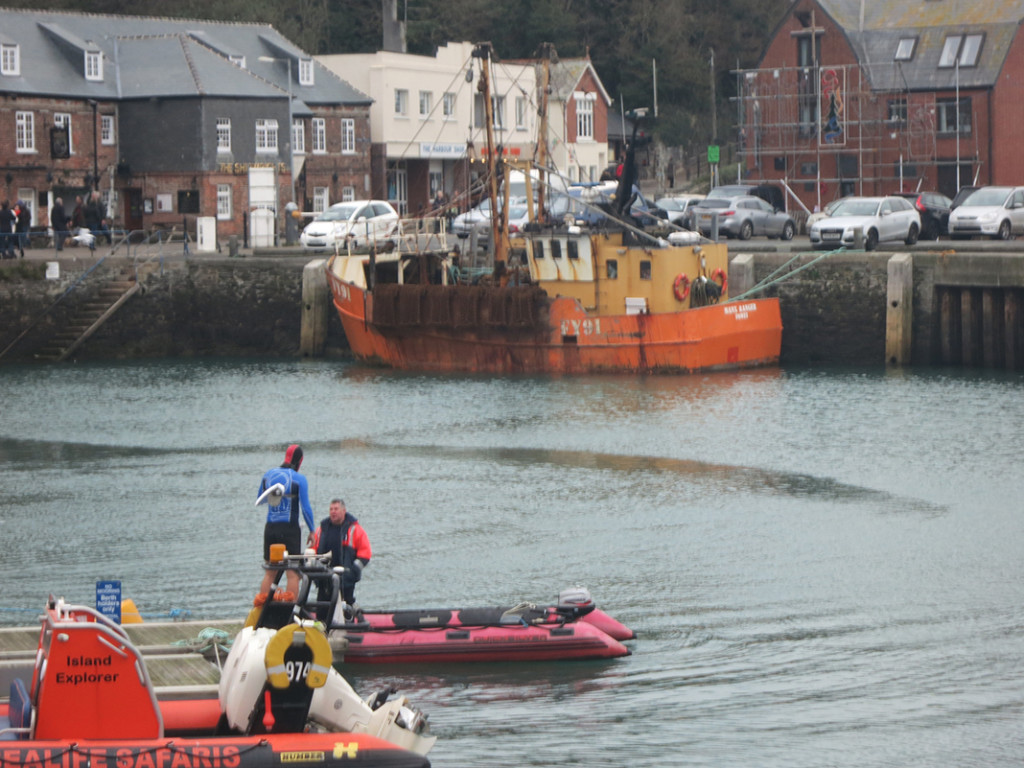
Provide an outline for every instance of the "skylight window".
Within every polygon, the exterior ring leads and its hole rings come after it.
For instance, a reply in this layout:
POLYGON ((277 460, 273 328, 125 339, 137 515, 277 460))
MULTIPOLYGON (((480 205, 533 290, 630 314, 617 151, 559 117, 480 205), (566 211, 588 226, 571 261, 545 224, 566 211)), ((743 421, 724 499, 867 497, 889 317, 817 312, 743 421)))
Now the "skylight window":
POLYGON ((900 38, 894 57, 894 61, 909 61, 913 59, 917 39, 916 37, 900 38))
POLYGON ((943 69, 956 66, 965 67, 973 67, 977 64, 984 38, 983 34, 970 34, 966 35, 951 35, 946 38, 938 66, 943 69))

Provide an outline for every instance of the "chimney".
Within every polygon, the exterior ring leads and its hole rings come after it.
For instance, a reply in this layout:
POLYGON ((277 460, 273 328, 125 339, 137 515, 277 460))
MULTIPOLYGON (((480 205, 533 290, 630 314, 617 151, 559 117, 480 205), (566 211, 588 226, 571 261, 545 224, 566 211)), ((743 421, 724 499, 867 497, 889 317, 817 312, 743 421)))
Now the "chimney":
POLYGON ((382 0, 383 51, 402 53, 407 53, 406 38, 406 21, 398 21, 398 0, 382 0))

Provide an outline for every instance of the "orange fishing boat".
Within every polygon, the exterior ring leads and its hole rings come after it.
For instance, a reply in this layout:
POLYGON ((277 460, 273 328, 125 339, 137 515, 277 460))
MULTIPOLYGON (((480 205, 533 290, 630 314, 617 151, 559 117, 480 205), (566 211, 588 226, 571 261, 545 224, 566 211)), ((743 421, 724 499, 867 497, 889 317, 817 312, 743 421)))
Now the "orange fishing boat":
MULTIPOLYGON (((460 245, 428 221, 403 222, 398 239, 373 244, 370 253, 337 253, 326 263, 327 280, 351 349, 356 358, 401 369, 500 374, 554 374, 680 372, 715 371, 776 364, 780 355, 782 326, 778 299, 729 299, 727 246, 702 240, 692 232, 646 231, 630 215, 635 187, 634 133, 611 204, 604 202, 605 216, 589 227, 571 217, 552 224, 530 224, 512 240, 500 215, 491 217, 492 256, 481 270, 476 253, 460 253, 460 245)), ((507 188, 504 205, 498 203, 498 161, 487 109, 489 181, 492 211, 509 211, 507 188)), ((543 175, 535 201, 527 175, 527 203, 544 212, 543 175)), ((480 46, 481 84, 487 94, 489 49, 480 46)))

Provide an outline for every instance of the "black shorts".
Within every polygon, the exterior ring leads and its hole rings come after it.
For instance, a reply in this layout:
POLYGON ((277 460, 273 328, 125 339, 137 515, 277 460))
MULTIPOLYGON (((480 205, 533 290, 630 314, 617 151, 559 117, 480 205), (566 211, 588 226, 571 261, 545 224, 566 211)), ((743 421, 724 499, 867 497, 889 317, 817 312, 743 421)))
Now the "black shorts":
POLYGON ((284 523, 266 523, 264 534, 264 559, 269 562, 270 556, 270 545, 275 544, 284 544, 288 553, 295 555, 302 554, 301 543, 301 528, 285 521, 284 523))

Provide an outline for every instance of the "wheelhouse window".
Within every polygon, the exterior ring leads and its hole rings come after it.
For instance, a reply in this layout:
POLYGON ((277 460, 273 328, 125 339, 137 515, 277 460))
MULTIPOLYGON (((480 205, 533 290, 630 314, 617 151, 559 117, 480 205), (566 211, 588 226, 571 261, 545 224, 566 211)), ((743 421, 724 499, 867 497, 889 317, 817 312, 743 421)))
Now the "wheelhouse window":
POLYGON ((574 240, 569 240, 567 244, 567 252, 569 260, 578 260, 579 258, 578 243, 574 240))
POLYGON ((939 133, 968 135, 972 132, 971 119, 971 98, 960 98, 959 102, 955 99, 936 99, 936 128, 939 133))
POLYGON ((606 262, 606 275, 608 279, 616 280, 618 276, 618 264, 616 259, 608 259, 606 262))
POLYGON ((276 119, 256 119, 256 151, 259 153, 276 153, 278 150, 278 123, 276 119))
POLYGON ((551 255, 552 259, 562 259, 561 242, 557 240, 551 240, 550 245, 551 255))
POLYGON ((0 45, 0 75, 16 76, 20 75, 20 50, 17 44, 4 43, 0 45))
POLYGON ((312 118, 311 124, 312 134, 311 140, 313 153, 320 154, 326 153, 326 122, 325 118, 312 118))
POLYGON ((642 280, 652 280, 652 266, 650 260, 641 260, 639 266, 639 278, 642 280))
POLYGON ((341 121, 341 150, 343 154, 354 154, 356 150, 355 133, 355 120, 351 118, 343 118, 341 121))

